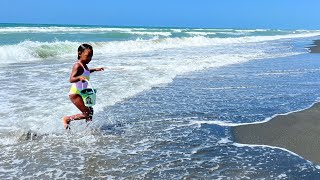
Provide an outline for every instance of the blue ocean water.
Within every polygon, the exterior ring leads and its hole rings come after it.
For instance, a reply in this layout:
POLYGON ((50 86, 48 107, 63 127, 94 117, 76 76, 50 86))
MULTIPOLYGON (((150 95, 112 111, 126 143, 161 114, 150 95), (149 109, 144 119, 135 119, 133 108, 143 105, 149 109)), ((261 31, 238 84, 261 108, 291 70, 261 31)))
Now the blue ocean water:
POLYGON ((319 166, 285 149, 258 145, 245 145, 234 142, 230 126, 264 121, 275 115, 307 108, 319 99, 320 55, 308 53, 306 46, 310 46, 313 40, 318 38, 320 31, 299 30, 243 29, 219 29, 81 26, 10 24, 1 24, 0 29, 0 82, 6 86, 0 93, 0 100, 4 106, 1 112, 0 133, 0 175, 2 179, 15 177, 26 178, 71 178, 75 179, 96 178, 124 179, 128 178, 181 179, 318 179, 320 175, 319 166), (91 82, 98 90, 94 121, 88 126, 83 122, 72 122, 72 132, 64 132, 61 122, 62 116, 77 113, 77 109, 70 103, 67 94, 70 87, 68 80, 72 66, 76 60, 77 48, 82 43, 93 44, 94 56, 88 67, 107 66, 105 73, 93 73, 91 82))

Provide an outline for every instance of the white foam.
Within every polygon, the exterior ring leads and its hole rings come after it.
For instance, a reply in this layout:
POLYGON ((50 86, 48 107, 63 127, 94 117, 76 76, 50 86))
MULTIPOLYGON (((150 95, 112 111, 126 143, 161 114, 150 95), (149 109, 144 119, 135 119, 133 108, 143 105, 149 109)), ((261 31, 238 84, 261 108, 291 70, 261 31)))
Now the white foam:
POLYGON ((214 35, 218 33, 214 32, 195 32, 189 31, 191 32, 186 32, 187 34, 196 35, 206 36, 207 35, 214 35))
POLYGON ((298 112, 305 110, 310 108, 317 103, 319 102, 317 101, 311 104, 312 105, 305 107, 307 108, 303 108, 296 110, 285 113, 280 114, 276 114, 270 117, 265 118, 263 121, 248 123, 233 123, 232 126, 248 125, 258 124, 265 123, 273 119, 278 116, 282 116, 287 115, 298 112))
POLYGON ((247 32, 245 33, 250 32, 248 33, 257 32, 266 32, 271 30, 269 29, 251 29, 253 30, 249 29, 245 29, 241 30, 234 30, 237 32, 247 32))
POLYGON ((0 144, 3 145, 12 145, 18 143, 18 139, 17 138, 7 137, 2 137, 0 140, 0 144))
MULTIPOLYGON (((62 27, 52 26, 50 27, 4 27, 0 28, 0 33, 46 33, 65 32, 79 32, 77 33, 86 32, 111 32, 115 31, 120 32, 130 32, 133 30, 140 30, 140 28, 112 28, 104 27, 106 28, 100 27, 62 27)), ((142 28, 141 28, 141 30, 146 30, 142 28)))
POLYGON ((164 36, 171 36, 172 35, 171 32, 147 32, 139 31, 141 32, 133 31, 128 33, 132 34, 143 35, 148 35, 159 36, 157 35, 164 36))
POLYGON ((301 156, 297 154, 296 153, 284 148, 279 147, 275 146, 265 145, 247 144, 235 143, 233 143, 234 146, 242 148, 240 147, 246 147, 257 148, 255 147, 264 148, 277 149, 287 152, 291 154, 307 161, 308 163, 313 164, 311 161, 307 160, 301 156))
MULTIPOLYGON (((220 38, 209 38, 198 36, 197 37, 179 38, 169 38, 146 40, 141 40, 101 42, 92 42, 94 49, 94 58, 89 67, 102 66, 112 67, 104 72, 94 74, 91 79, 93 84, 98 90, 98 101, 95 107, 95 112, 102 112, 106 107, 111 106, 125 99, 157 86, 161 86, 166 84, 172 82, 175 77, 182 74, 209 68, 215 68, 228 65, 246 62, 254 59, 287 56, 294 54, 295 52, 287 51, 289 52, 270 53, 266 50, 269 46, 263 46, 257 42, 265 40, 265 37, 220 38), (231 48, 227 51, 221 49, 222 44, 231 48), (247 42, 255 42, 252 44, 247 42)), ((23 98, 17 93, 13 91, 6 95, 7 99, 3 99, 4 104, 19 100, 25 110, 18 115, 10 114, 10 121, 17 122, 26 128, 35 129, 41 129, 41 133, 47 133, 54 132, 61 127, 61 117, 65 115, 78 114, 78 110, 69 102, 67 94, 69 86, 68 77, 72 67, 76 54, 77 48, 81 42, 60 41, 44 43, 40 42, 26 41, 15 45, 0 46, 0 49, 12 51, 11 54, 0 54, 0 64, 5 62, 10 63, 46 59, 39 57, 39 52, 45 51, 44 57, 49 57, 50 62, 62 58, 61 62, 55 63, 48 63, 48 65, 39 65, 42 63, 36 63, 37 67, 29 67, 27 66, 23 68, 23 76, 28 83, 19 85, 25 87, 23 92, 37 92, 36 98, 29 96, 23 96, 23 98), (51 78, 47 82, 40 77, 45 76, 49 78, 47 72, 51 72, 54 67, 51 78), (53 82, 63 82, 64 83, 55 83, 55 88, 59 91, 55 91, 47 84, 53 82), (39 104, 36 108, 33 104, 39 104)), ((199 125, 204 123, 225 126, 232 126, 243 125, 238 123, 217 121, 192 121, 189 123, 199 125)), ((20 107, 16 106, 5 106, 4 112, 11 112, 18 111, 20 107)), ((15 88, 14 84, 7 88, 15 88)), ((268 37, 267 39, 273 39, 276 37, 268 37)), ((221 87, 226 89, 234 87, 221 87)), ((281 38, 288 37, 283 35, 281 38)), ((236 87, 237 88, 247 88, 245 87, 236 87)), ((274 48, 271 43, 272 50, 274 48)))
POLYGON ((236 126, 243 125, 243 123, 234 123, 230 121, 226 121, 212 120, 192 120, 191 122, 190 120, 190 125, 195 125, 210 124, 222 126, 228 127, 232 127, 236 126))
POLYGON ((0 64, 16 63, 21 62, 30 62, 42 59, 56 57, 66 57, 74 55, 74 51, 75 53, 77 46, 81 43, 75 42, 66 41, 62 42, 61 41, 51 42, 46 42, 28 41, 28 40, 15 45, 6 45, 0 46, 0 64))
POLYGON ((226 138, 223 138, 217 142, 220 144, 227 144, 232 142, 227 136, 226 138))
MULTIPOLYGON (((94 46, 95 54, 100 55, 114 55, 126 53, 136 53, 178 48, 200 47, 212 46, 212 48, 230 45, 239 44, 256 43, 264 41, 269 41, 290 38, 299 38, 316 36, 320 35, 320 31, 313 31, 304 33, 272 36, 253 36, 233 38, 209 38, 198 35, 193 37, 173 38, 164 38, 160 39, 156 36, 150 40, 140 40, 142 39, 123 41, 99 42, 88 42, 94 46)), ((46 58, 59 57, 72 57, 77 50, 78 45, 83 42, 58 41, 52 42, 45 42, 29 41, 27 40, 18 44, 0 46, 0 64, 12 63, 37 60, 46 58)), ((172 33, 168 32, 131 32, 129 33, 150 34, 168 36, 172 33)), ((210 32, 198 32, 201 34, 210 34, 210 32)))
POLYGON ((287 115, 291 114, 292 113, 298 112, 311 108, 314 104, 319 103, 317 102, 319 101, 315 102, 311 105, 305 108, 300 109, 293 111, 292 111, 285 113, 280 114, 276 114, 270 117, 268 117, 261 121, 246 123, 237 123, 229 121, 211 120, 192 120, 190 121, 190 125, 196 125, 207 124, 220 125, 218 126, 233 127, 238 126, 249 125, 260 124, 265 123, 269 121, 278 116, 287 115))
MULTIPOLYGON (((178 51, 175 49, 164 50, 157 55, 153 56, 142 56, 145 54, 134 56, 128 55, 109 57, 103 53, 103 48, 113 48, 95 42, 94 46, 95 58, 97 55, 98 60, 93 60, 88 67, 101 66, 110 66, 111 72, 106 68, 106 72, 96 73, 92 76, 91 82, 98 90, 98 100, 95 110, 96 113, 104 111, 105 107, 111 106, 127 98, 132 97, 139 93, 150 89, 153 87, 172 82, 177 75, 213 67, 219 67, 248 61, 253 59, 270 57, 267 53, 246 52, 239 49, 238 51, 239 46, 234 46, 232 54, 221 54, 217 52, 205 54, 206 50, 212 50, 211 46, 201 48, 198 54, 191 50, 194 48, 183 48, 178 51), (99 89, 104 89, 100 92, 99 89)), ((60 91, 53 91, 49 89, 46 81, 34 79, 35 76, 40 76, 52 70, 52 66, 44 66, 40 68, 29 67, 25 67, 23 71, 28 79, 26 82, 29 82, 24 91, 31 91, 35 88, 39 93, 36 99, 28 96, 23 97, 24 106, 29 108, 26 115, 24 111, 21 115, 25 117, 22 121, 20 117, 13 115, 10 121, 17 122, 22 125, 26 125, 26 128, 37 129, 41 127, 41 133, 45 133, 56 132, 56 129, 61 129, 61 117, 65 115, 78 114, 78 110, 71 104, 67 98, 67 94, 69 86, 67 78, 69 74, 66 71, 66 67, 65 63, 60 65, 55 65, 55 69, 54 76, 58 76, 53 80, 58 82, 65 78, 65 84, 55 84, 55 88, 60 91), (32 104, 39 104, 36 109, 32 104), (51 96, 46 96, 49 90, 51 96), (40 108, 42 113, 38 113, 40 108), (53 111, 58 113, 51 113, 53 111)), ((239 125, 231 122, 193 121, 194 124, 209 123, 225 126, 232 126, 239 125)), ((7 93, 7 99, 19 99, 19 94, 13 92, 9 96, 7 93)), ((65 47, 78 46, 78 43, 68 42, 64 42, 65 47)), ((278 56, 289 55, 281 51, 281 54, 272 54, 271 57, 278 56)), ((146 43, 158 43, 163 44, 163 42, 153 42, 153 40, 146 43)), ((72 67, 72 62, 68 64, 70 72, 72 67)), ((36 46, 42 43, 29 43, 36 46)), ((8 106, 8 108, 20 109, 18 107, 12 107, 8 106)), ((244 49, 250 49, 251 47, 244 46, 244 49)), ((145 44, 144 40, 137 43, 145 44)), ((196 40, 203 39, 204 37, 197 38, 196 40)), ((74 57, 74 52, 69 54, 74 57)), ((112 43, 119 45, 117 41, 112 43)))

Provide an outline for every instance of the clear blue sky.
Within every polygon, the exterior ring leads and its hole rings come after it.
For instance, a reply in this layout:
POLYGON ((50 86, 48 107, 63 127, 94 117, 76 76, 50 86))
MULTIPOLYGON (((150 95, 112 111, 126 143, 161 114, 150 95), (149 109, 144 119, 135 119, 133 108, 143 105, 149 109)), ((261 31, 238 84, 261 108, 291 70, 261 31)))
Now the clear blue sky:
POLYGON ((0 23, 33 23, 56 24, 81 24, 96 25, 139 26, 194 27, 235 28, 270 28, 293 29, 320 29, 320 0, 1 0, 0 23))

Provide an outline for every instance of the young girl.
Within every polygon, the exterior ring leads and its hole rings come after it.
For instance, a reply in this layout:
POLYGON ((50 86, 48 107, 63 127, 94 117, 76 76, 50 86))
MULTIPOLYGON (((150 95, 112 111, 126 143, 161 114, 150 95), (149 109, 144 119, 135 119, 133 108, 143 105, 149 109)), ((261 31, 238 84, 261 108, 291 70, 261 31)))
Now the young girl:
POLYGON ((69 125, 71 120, 79 120, 84 119, 87 121, 91 121, 92 119, 93 112, 93 108, 89 107, 86 107, 84 103, 80 94, 80 90, 87 88, 88 84, 88 82, 87 82, 90 78, 90 73, 97 71, 104 71, 104 68, 97 68, 89 69, 87 65, 91 60, 93 55, 93 50, 91 45, 85 44, 83 44, 78 47, 78 61, 74 64, 70 77, 70 83, 72 83, 72 85, 69 93, 69 97, 72 102, 82 113, 74 115, 68 116, 64 116, 63 119, 63 124, 65 129, 70 129, 69 125))

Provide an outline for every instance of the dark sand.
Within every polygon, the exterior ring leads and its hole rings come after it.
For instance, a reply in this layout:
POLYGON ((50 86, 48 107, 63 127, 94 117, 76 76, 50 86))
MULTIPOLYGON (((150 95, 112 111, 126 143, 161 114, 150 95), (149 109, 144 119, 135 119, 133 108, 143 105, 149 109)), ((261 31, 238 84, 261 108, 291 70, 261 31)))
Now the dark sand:
MULTIPOLYGON (((320 103, 316 103, 310 108, 302 111, 296 112, 286 115, 280 115, 265 123, 245 125, 237 126, 232 128, 235 139, 236 142, 244 144, 251 144, 266 145, 275 146, 287 149, 301 156, 306 159, 318 164, 320 164, 320 103)), ((310 53, 320 53, 320 39, 313 42, 315 46, 309 47, 310 53)))
POLYGON ((311 54, 312 53, 320 53, 320 40, 314 40, 313 42, 313 46, 309 47, 308 48, 311 54))
POLYGON ((280 115, 265 123, 246 125, 233 127, 233 132, 235 137, 235 141, 240 143, 247 144, 253 144, 268 145, 280 147, 287 149, 315 163, 320 164, 320 104, 318 103, 310 108, 299 112, 295 112, 288 115, 280 115))

